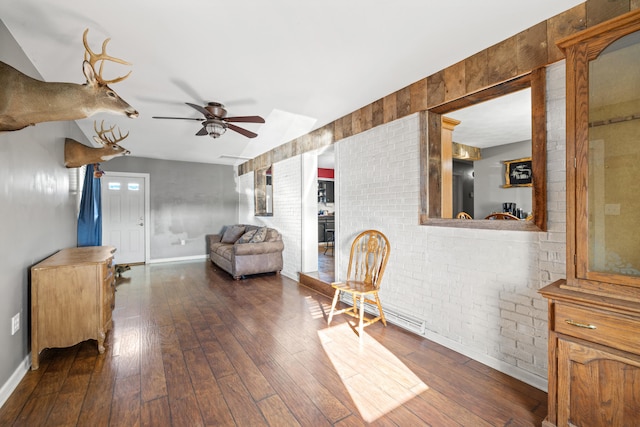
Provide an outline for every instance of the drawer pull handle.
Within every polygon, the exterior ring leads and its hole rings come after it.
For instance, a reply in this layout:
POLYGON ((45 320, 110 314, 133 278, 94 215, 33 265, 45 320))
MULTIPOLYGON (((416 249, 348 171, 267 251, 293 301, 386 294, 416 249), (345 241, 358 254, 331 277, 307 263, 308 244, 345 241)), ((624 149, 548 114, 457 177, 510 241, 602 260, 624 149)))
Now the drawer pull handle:
POLYGON ((591 329, 596 329, 596 327, 595 325, 582 323, 576 322, 570 319, 566 319, 565 322, 570 325, 582 328, 591 329))

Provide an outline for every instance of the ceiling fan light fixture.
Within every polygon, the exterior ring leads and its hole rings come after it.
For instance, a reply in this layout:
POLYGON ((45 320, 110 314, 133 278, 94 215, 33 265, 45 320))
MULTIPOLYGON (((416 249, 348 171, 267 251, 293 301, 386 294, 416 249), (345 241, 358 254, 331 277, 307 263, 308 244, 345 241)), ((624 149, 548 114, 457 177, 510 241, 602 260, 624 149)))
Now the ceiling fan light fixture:
POLYGON ((225 124, 220 122, 221 121, 217 121, 211 120, 213 121, 209 121, 206 125, 206 130, 210 137, 215 139, 221 136, 222 135, 226 132, 226 128, 225 124))

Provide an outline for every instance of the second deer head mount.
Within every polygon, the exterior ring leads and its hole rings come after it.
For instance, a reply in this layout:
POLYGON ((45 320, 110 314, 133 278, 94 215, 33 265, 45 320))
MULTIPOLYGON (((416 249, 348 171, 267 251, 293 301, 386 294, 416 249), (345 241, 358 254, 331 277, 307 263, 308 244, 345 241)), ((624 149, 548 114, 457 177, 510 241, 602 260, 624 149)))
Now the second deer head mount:
POLYGON ((103 146, 97 148, 89 147, 74 140, 69 138, 65 138, 65 166, 68 168, 74 168, 89 164, 104 162, 116 157, 130 154, 130 151, 125 148, 120 146, 118 143, 124 140, 129 135, 128 131, 124 136, 118 127, 118 136, 115 135, 115 125, 105 130, 104 121, 101 122, 100 130, 98 130, 96 122, 94 122, 94 128, 96 132, 96 136, 94 136, 94 140, 103 146))
POLYGON ((126 79, 130 73, 112 80, 104 79, 102 75, 104 61, 109 61, 129 65, 125 60, 106 55, 106 47, 110 39, 106 39, 102 45, 102 53, 96 54, 90 48, 87 41, 88 28, 83 35, 83 42, 86 51, 83 63, 83 71, 87 81, 85 84, 45 82, 27 76, 4 62, 0 62, 0 131, 15 131, 37 123, 52 121, 61 121, 81 119, 99 112, 106 112, 125 115, 135 119, 140 114, 136 110, 120 97, 107 85, 126 79), (95 67, 100 62, 99 70, 95 67))

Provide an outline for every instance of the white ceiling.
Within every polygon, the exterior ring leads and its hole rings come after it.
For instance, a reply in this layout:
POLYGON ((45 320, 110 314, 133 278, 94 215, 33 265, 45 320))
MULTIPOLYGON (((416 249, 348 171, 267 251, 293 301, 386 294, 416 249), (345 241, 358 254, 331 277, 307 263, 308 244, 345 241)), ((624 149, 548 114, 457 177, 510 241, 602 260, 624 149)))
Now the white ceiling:
MULTIPOLYGON (((578 4, 580 0, 519 0, 516 6, 512 0, 450 0, 446 2, 407 0, 392 2, 377 0, 328 0, 321 2, 286 0, 246 0, 242 1, 190 0, 175 2, 116 0, 1 0, 0 17, 46 81, 84 82, 81 66, 83 55, 82 32, 89 27, 89 44, 99 52, 102 41, 109 37, 108 53, 132 62, 131 68, 109 63, 105 67, 104 78, 113 78, 132 70, 131 77, 111 87, 141 113, 137 119, 102 114, 77 122, 91 141, 94 118, 116 125, 131 134, 123 144, 134 156, 225 164, 238 164, 345 115, 578 4), (201 117, 184 102, 203 104, 208 101, 218 101, 227 106, 229 116, 259 115, 267 119, 265 124, 248 124, 244 127, 259 134, 254 140, 230 131, 218 139, 194 135, 201 127, 196 121, 156 120, 151 116, 201 117)), ((0 60, 10 62, 0 51, 0 60)))
POLYGON ((484 148, 529 140, 532 138, 531 112, 531 89, 526 89, 516 92, 445 114, 445 116, 461 121, 453 130, 453 141, 479 148, 484 148))

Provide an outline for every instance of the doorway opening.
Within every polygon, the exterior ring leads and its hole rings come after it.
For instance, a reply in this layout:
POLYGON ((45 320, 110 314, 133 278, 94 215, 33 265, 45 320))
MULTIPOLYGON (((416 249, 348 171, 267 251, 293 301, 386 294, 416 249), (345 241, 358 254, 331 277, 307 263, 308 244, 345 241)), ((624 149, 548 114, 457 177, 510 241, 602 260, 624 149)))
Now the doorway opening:
POLYGON ((318 169, 318 209, 318 273, 321 278, 326 278, 333 280, 335 276, 335 218, 335 198, 336 194, 335 169, 335 154, 333 144, 318 155, 317 159, 318 169))

